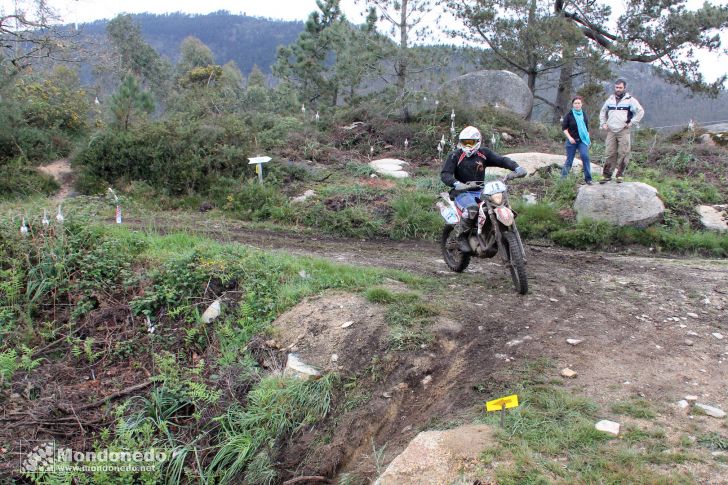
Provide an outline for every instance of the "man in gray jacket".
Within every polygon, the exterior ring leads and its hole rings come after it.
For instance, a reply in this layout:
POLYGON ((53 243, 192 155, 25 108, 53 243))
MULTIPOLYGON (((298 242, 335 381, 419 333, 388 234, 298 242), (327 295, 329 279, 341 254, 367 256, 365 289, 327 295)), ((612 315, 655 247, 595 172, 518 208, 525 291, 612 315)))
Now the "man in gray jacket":
POLYGON ((621 184, 624 171, 628 162, 631 147, 630 130, 632 125, 639 122, 644 117, 644 110, 638 101, 630 94, 626 92, 626 81, 618 78, 615 84, 615 92, 606 101, 600 110, 600 124, 602 129, 607 131, 605 156, 606 160, 603 170, 603 178, 600 183, 605 183, 611 180, 613 170, 616 164, 617 169, 616 176, 616 181, 621 184))

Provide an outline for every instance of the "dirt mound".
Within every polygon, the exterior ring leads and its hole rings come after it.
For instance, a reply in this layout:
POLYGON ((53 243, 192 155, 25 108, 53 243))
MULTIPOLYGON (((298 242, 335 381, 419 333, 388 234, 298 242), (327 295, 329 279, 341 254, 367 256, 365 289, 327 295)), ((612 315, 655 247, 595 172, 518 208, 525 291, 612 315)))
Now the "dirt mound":
POLYGON ((321 370, 330 371, 357 372, 368 365, 373 354, 386 348, 387 329, 383 309, 371 304, 362 296, 333 292, 307 299, 279 317, 274 324, 274 334, 283 347, 299 355, 304 362, 321 370))

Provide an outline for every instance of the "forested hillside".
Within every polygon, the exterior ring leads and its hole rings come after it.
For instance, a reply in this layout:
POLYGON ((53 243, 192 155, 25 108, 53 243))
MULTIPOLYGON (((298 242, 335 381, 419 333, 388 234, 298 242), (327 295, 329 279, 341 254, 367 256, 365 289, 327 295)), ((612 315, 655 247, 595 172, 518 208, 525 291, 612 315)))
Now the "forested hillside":
MULTIPOLYGON (((138 24, 145 39, 158 53, 174 62, 180 58, 180 44, 185 37, 192 36, 198 38, 211 49, 218 64, 234 61, 243 73, 249 73, 254 65, 258 65, 263 72, 269 74, 278 47, 294 42, 303 29, 303 22, 274 20, 243 15, 235 15, 224 11, 203 15, 176 13, 164 15, 144 14, 132 15, 133 20, 138 24)), ((79 29, 82 33, 98 39, 106 36, 107 20, 99 20, 91 23, 79 25, 79 29)))
MULTIPOLYGON (((231 14, 223 11, 204 15, 177 13, 164 15, 144 14, 131 15, 140 27, 145 40, 160 54, 175 63, 180 57, 180 45, 183 39, 189 36, 196 37, 211 49, 218 64, 234 61, 242 73, 248 74, 255 64, 269 77, 278 47, 292 44, 304 28, 303 22, 287 21, 231 14)), ((664 78, 656 74, 650 66, 635 62, 628 62, 620 64, 611 63, 611 70, 615 78, 620 76, 629 80, 629 90, 638 97, 646 109, 643 126, 678 128, 692 119, 704 123, 728 119, 728 94, 722 93, 716 98, 703 95, 694 95, 686 88, 668 83, 664 78)), ((493 56, 485 54, 477 56, 474 49, 447 52, 447 66, 438 70, 437 82, 461 75, 465 70, 493 68, 493 56)), ((106 36, 107 19, 78 26, 81 33, 90 37, 89 41, 98 41, 106 36)), ((548 78, 538 83, 538 90, 543 96, 554 97, 554 79, 548 78)), ((550 119, 549 108, 544 105, 536 110, 537 116, 546 120, 550 119)), ((610 83, 605 81, 605 89, 610 89, 610 83)), ((435 87, 432 81, 422 83, 435 87)), ((444 57, 441 50, 435 56, 444 57)), ((575 85, 585 81, 583 76, 575 85)))

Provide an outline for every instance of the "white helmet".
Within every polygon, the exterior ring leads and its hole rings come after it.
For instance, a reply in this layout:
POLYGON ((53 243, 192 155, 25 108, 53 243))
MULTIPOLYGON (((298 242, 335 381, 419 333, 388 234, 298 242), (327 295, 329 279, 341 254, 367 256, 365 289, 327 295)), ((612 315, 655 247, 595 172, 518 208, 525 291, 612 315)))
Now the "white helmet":
POLYGON ((458 147, 469 157, 479 149, 481 145, 481 134, 479 130, 472 126, 466 126, 460 133, 458 147))

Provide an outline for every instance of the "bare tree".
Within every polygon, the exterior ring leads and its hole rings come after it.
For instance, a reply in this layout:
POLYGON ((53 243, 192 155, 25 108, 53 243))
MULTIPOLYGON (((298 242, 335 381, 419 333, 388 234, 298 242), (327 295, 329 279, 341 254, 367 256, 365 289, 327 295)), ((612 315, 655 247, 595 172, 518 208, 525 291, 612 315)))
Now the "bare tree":
POLYGON ((46 0, 14 0, 12 12, 5 8, 0 8, 0 67, 8 68, 11 74, 24 70, 38 59, 69 59, 58 57, 71 48, 76 35, 75 29, 62 28, 59 16, 46 0))

